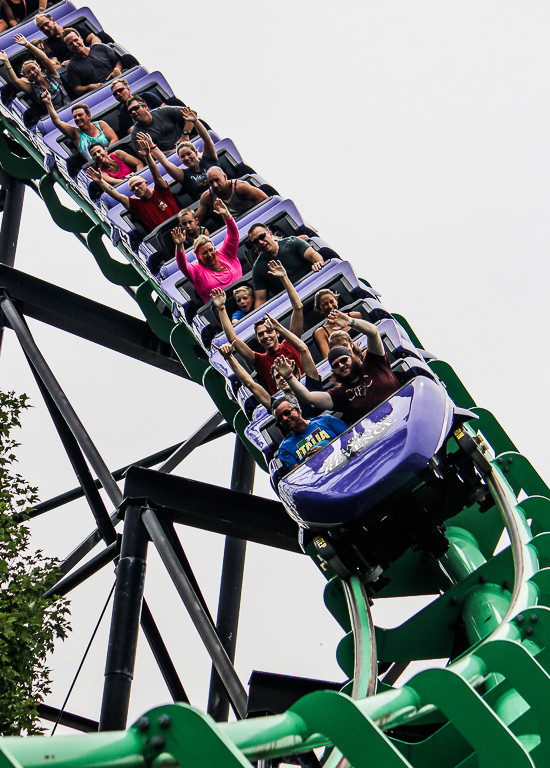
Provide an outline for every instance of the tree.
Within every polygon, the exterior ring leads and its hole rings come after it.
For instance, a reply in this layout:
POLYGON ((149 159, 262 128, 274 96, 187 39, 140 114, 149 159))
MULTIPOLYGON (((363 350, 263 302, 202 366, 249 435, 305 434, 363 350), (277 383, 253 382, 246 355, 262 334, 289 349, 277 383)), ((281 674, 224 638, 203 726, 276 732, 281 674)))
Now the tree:
POLYGON ((27 395, 0 391, 0 735, 41 734, 43 729, 38 725, 38 706, 49 692, 50 670, 47 665, 47 656, 52 651, 57 638, 65 638, 70 628, 67 620, 68 602, 63 599, 44 599, 43 594, 58 578, 58 562, 54 559, 45 557, 40 549, 33 553, 30 547, 30 530, 24 523, 29 508, 38 501, 37 488, 30 486, 22 476, 14 471, 15 451, 19 444, 12 438, 12 431, 20 426, 20 414, 29 407, 27 395))

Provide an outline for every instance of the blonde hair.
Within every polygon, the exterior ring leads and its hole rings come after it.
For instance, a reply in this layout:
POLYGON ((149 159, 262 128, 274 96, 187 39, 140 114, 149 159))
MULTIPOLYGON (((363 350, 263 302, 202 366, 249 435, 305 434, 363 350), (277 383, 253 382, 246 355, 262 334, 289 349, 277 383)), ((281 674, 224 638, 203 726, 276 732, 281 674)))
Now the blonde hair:
POLYGON ((112 82, 111 85, 111 90, 119 83, 123 84, 124 86, 129 88, 129 84, 128 81, 124 78, 118 78, 112 82))
POLYGON ((251 286, 247 285, 243 285, 234 289, 233 294, 234 297, 241 293, 245 293, 249 296, 252 297, 254 296, 254 292, 251 286))
POLYGON ((212 242, 211 238, 203 234, 198 236, 195 240, 193 244, 193 249, 195 254, 197 254, 201 247, 207 244, 212 242))

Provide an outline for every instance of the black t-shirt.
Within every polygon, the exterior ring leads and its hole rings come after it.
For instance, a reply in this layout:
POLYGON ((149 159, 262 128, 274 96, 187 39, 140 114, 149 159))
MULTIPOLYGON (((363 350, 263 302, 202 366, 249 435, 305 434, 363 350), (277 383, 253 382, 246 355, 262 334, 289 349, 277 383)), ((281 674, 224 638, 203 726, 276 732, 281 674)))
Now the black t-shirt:
POLYGON ((108 76, 112 71, 121 57, 110 46, 99 43, 91 45, 88 56, 81 58, 73 56, 68 63, 66 73, 66 79, 70 88, 81 85, 85 86, 93 84, 106 82, 108 76))
MULTIPOLYGON (((125 104, 121 104, 118 110, 119 138, 123 138, 134 125, 134 123, 125 104)), ((150 110, 158 108, 162 105, 162 99, 153 93, 146 92, 138 94, 146 103, 150 110)))
POLYGON ((279 248, 277 255, 260 254, 253 267, 252 274, 253 287, 255 291, 267 289, 268 297, 279 293, 283 290, 283 285, 280 279, 269 274, 267 264, 273 259, 279 260, 286 270, 289 280, 294 284, 301 278, 311 271, 311 263, 304 258, 304 254, 310 246, 307 242, 296 237, 288 237, 278 241, 279 248))
MULTIPOLYGON (((52 57, 57 57, 60 62, 63 62, 71 59, 72 55, 61 36, 57 37, 47 37, 45 40, 46 45, 52 57)), ((71 25, 71 28, 76 30, 80 35, 84 41, 89 34, 88 29, 81 25, 71 25)))
POLYGON ((342 384, 328 390, 333 402, 333 410, 343 414, 342 418, 348 424, 352 424, 375 408, 400 387, 400 383, 392 372, 386 355, 382 356, 367 351, 362 363, 363 374, 358 381, 351 385, 342 384))
POLYGON ((215 166, 219 166, 218 160, 212 160, 202 157, 199 162, 200 166, 200 171, 193 171, 182 166, 184 173, 184 179, 182 185, 182 191, 189 194, 194 201, 198 200, 203 192, 208 189, 207 174, 208 169, 215 166))

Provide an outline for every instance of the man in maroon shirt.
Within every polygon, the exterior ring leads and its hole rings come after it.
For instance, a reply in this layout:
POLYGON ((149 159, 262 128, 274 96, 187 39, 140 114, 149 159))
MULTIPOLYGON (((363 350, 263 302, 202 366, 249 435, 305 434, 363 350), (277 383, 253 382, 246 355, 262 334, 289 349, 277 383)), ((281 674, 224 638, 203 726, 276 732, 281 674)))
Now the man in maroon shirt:
MULTIPOLYGON (((238 338, 226 310, 225 303, 226 297, 223 291, 216 289, 212 293, 213 304, 217 307, 221 324, 229 343, 235 342, 234 350, 244 358, 249 365, 257 370, 271 395, 277 392, 278 388, 272 377, 271 370, 273 363, 278 356, 283 355, 294 361, 302 375, 304 370, 299 353, 293 345, 286 339, 281 340, 278 332, 265 317, 255 322, 256 338, 264 352, 254 352, 245 342, 238 338)), ((285 269, 280 262, 274 260, 268 263, 269 274, 279 278, 286 289, 293 309, 290 321, 290 331, 300 339, 303 331, 303 306, 296 290, 288 277, 285 269)))
POLYGON ((137 222, 141 223, 148 233, 168 219, 177 214, 180 208, 172 194, 171 190, 167 181, 163 179, 158 168, 151 155, 150 148, 146 142, 140 142, 142 153, 145 157, 154 182, 154 189, 151 188, 143 177, 138 175, 130 177, 129 184, 130 190, 134 196, 130 197, 119 192, 103 179, 100 172, 92 168, 87 168, 87 175, 114 199, 123 204, 137 222))
POLYGON ((290 366, 283 356, 275 360, 275 366, 299 399, 324 410, 342 411, 342 419, 348 424, 352 424, 371 411, 397 390, 400 386, 399 382, 393 374, 377 327, 369 322, 361 319, 353 318, 337 310, 333 310, 329 316, 331 322, 339 325, 343 328, 350 325, 366 335, 368 341, 367 352, 362 363, 358 362, 346 347, 334 347, 330 352, 328 357, 335 379, 340 383, 326 392, 309 392, 292 374, 290 366))

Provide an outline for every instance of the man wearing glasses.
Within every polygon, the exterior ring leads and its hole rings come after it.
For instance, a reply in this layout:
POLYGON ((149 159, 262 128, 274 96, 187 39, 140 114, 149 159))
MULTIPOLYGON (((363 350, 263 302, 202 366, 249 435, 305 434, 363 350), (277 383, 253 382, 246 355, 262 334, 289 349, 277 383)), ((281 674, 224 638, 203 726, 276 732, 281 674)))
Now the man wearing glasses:
MULTIPOLYGON (((54 18, 48 13, 38 14, 33 18, 38 29, 46 36, 46 47, 50 57, 56 57, 62 66, 66 66, 71 56, 71 52, 62 38, 64 28, 56 22, 54 18)), ((89 32, 83 25, 75 24, 72 28, 77 32, 88 46, 102 42, 99 36, 89 32)))
POLYGON ((178 106, 164 106, 153 109, 151 113, 146 103, 141 96, 133 96, 128 99, 126 106, 131 117, 135 123, 131 132, 131 145, 136 151, 140 150, 137 134, 141 132, 147 133, 153 142, 162 152, 172 151, 180 140, 187 140, 194 129, 194 123, 185 119, 182 113, 182 108, 178 106))
POLYGON ((319 271, 323 265, 323 257, 302 239, 297 237, 275 238, 267 225, 260 223, 256 223, 249 229, 248 234, 251 243, 259 255, 253 267, 252 274, 252 279, 255 301, 255 308, 266 302, 268 298, 280 292, 281 288, 279 282, 268 270, 268 263, 272 260, 279 260, 284 267, 290 281, 294 284, 300 279, 312 271, 319 271))
POLYGON ((285 394, 274 401, 271 410, 277 421, 285 430, 291 430, 280 446, 278 456, 280 460, 287 469, 292 469, 305 460, 319 451, 332 440, 348 428, 344 422, 329 414, 322 415, 306 421, 302 416, 298 401, 294 396, 285 394))
MULTIPOLYGON (((112 83, 111 88, 114 97, 120 104, 117 115, 118 119, 118 134, 121 139, 130 133, 134 125, 133 121, 128 110, 127 103, 132 96, 129 84, 125 78, 119 78, 112 83)), ((153 93, 145 91, 140 96, 150 110, 166 105, 159 96, 153 93)))
POLYGON ((156 164, 152 159, 149 147, 146 142, 141 142, 140 150, 144 154, 154 182, 154 189, 151 189, 145 179, 138 175, 131 177, 128 183, 133 196, 129 197, 119 192, 103 179, 100 172, 90 167, 86 172, 89 178, 100 186, 110 196, 125 207, 136 221, 140 223, 149 233, 166 220, 178 213, 179 207, 168 184, 162 177, 156 164))
POLYGON ((378 328, 368 321, 351 317, 337 310, 333 310, 329 316, 330 321, 343 328, 350 325, 367 336, 367 352, 361 364, 357 361, 346 347, 335 347, 329 352, 328 359, 338 385, 325 392, 309 392, 293 375, 289 361, 279 356, 275 361, 276 368, 299 399, 323 410, 330 410, 342 413, 342 417, 346 424, 352 424, 377 407, 401 386, 391 370, 378 328))
MULTIPOLYGON (((99 87, 110 79, 119 77, 124 65, 120 55, 109 46, 101 43, 93 43, 88 47, 77 30, 67 26, 62 33, 62 40, 66 45, 71 54, 66 71, 66 82, 76 98, 80 98, 85 94, 99 87)), ((124 55, 126 59, 134 59, 128 55, 124 55)))

